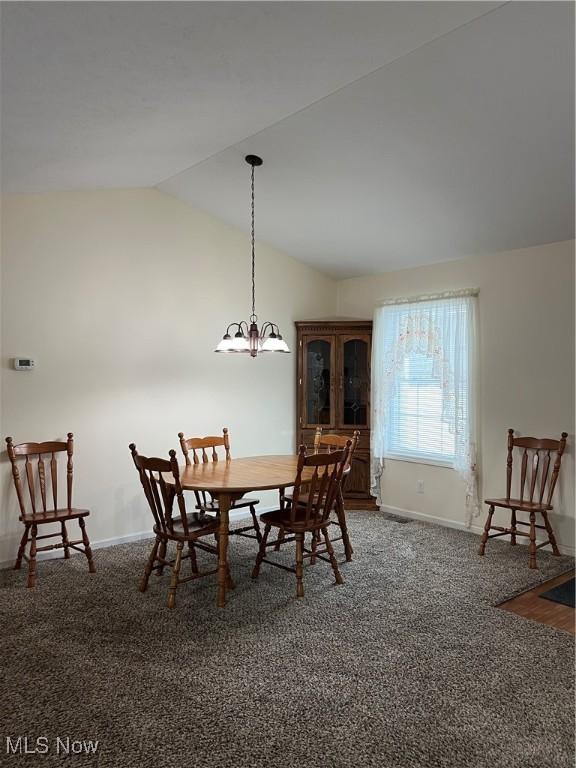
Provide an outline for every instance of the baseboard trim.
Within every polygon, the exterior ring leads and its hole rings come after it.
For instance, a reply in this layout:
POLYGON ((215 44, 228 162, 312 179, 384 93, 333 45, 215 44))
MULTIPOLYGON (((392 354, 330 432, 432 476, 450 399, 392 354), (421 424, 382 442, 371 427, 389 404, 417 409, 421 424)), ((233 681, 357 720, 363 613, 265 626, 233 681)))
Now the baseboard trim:
MULTIPOLYGON (((121 544, 130 543, 153 538, 154 535, 151 529, 145 530, 114 537, 92 541, 90 542, 92 550, 95 550, 121 544)), ((63 558, 62 548, 61 549, 38 553, 37 558, 37 562, 47 561, 53 559, 63 558)), ((232 511, 229 516, 231 522, 243 519, 251 519, 249 510, 232 511)), ((7 570, 13 567, 16 557, 16 550, 12 559, 0 562, 0 570, 7 570)), ((258 514, 273 510, 275 506, 257 507, 258 514)), ((82 554, 77 552, 71 552, 71 556, 82 554)), ((27 565, 23 563, 23 568, 27 565)), ((87 528, 89 531, 89 524, 87 528)))
MULTIPOLYGON (((464 522, 454 520, 417 511, 405 509, 385 504, 380 506, 381 511, 429 523, 470 532, 480 536, 483 531, 483 525, 478 522, 473 522, 471 526, 467 526, 464 522)), ((561 553, 572 557, 576 557, 576 548, 560 544, 558 546, 561 553)), ((522 545, 527 545, 528 541, 525 537, 519 537, 518 543, 522 545)), ((541 541, 542 539, 538 531, 537 540, 541 541)))

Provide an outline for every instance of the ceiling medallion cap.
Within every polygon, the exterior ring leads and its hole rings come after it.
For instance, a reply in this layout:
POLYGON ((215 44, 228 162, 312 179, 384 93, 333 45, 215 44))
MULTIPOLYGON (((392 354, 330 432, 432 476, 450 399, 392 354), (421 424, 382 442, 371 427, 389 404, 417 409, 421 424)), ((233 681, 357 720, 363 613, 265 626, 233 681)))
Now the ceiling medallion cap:
POLYGON ((245 157, 245 161, 250 165, 254 167, 263 165, 263 161, 261 157, 254 155, 250 154, 245 157))

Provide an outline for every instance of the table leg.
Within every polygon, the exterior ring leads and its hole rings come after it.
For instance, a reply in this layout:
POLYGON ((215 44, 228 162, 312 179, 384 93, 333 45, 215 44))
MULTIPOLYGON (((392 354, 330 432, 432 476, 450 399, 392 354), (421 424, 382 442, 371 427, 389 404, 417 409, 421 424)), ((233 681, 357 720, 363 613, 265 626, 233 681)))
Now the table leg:
MULTIPOLYGON (((232 500, 230 494, 223 493, 218 495, 220 520, 218 539, 218 593, 217 606, 223 608, 226 603, 226 589, 229 583, 229 570, 227 556, 229 528, 229 512, 232 500)), ((232 589, 234 584, 231 584, 232 589)))

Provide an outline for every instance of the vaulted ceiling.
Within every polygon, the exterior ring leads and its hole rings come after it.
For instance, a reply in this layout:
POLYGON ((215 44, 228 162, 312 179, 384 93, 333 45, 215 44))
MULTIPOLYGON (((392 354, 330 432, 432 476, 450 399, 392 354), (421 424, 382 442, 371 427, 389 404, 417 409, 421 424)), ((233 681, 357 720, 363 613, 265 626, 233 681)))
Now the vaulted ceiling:
POLYGON ((573 237, 574 11, 570 2, 414 2, 261 2, 25 3, 2 3, 2 179, 4 192, 31 192, 70 189, 154 186, 240 227, 248 228, 249 198, 247 152, 261 154, 265 163, 257 172, 257 233, 259 238, 336 277, 377 272, 573 237))

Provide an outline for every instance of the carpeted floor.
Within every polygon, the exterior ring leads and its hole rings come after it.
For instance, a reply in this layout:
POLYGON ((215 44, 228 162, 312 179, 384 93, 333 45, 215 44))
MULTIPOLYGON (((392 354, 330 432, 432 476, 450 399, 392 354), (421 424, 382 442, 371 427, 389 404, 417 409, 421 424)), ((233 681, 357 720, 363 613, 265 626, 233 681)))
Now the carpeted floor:
POLYGON ((305 568, 305 598, 296 601, 294 576, 265 565, 257 583, 249 579, 256 543, 235 537, 231 542, 231 563, 237 585, 225 610, 216 609, 213 577, 180 587, 173 613, 165 605, 168 576, 154 578, 146 595, 136 589, 150 544, 145 542, 95 551, 98 573, 89 576, 83 557, 40 563, 38 588, 25 589, 25 571, 0 573, 2 696, 0 764, 53 767, 62 763, 53 738, 99 740, 96 756, 70 756, 65 765, 116 768, 264 768, 481 768, 566 768, 574 766, 573 637, 494 607, 501 600, 573 567, 573 559, 539 552, 540 571, 528 570, 526 547, 490 542, 486 558, 477 557, 478 536, 416 522, 397 523, 376 512, 349 513, 355 560, 341 568, 346 584, 336 587, 327 563, 305 568), (6 754, 6 736, 49 736, 49 754, 23 757, 6 754))

